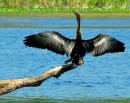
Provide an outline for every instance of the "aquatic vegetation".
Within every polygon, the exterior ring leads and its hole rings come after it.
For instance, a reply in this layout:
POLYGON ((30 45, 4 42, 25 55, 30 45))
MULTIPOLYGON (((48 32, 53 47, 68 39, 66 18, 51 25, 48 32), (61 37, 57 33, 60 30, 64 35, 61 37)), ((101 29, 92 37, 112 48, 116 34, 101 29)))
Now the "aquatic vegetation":
POLYGON ((75 11, 86 13, 84 12, 91 13, 130 13, 130 8, 123 8, 125 7, 117 8, 113 8, 107 7, 101 8, 95 7, 91 8, 93 7, 88 8, 87 6, 87 8, 83 8, 69 7, 56 7, 52 8, 54 7, 44 8, 45 7, 41 8, 27 8, 29 7, 23 8, 10 8, 4 7, 6 8, 0 8, 0 13, 18 13, 16 14, 23 13, 56 13, 67 12, 65 13, 75 11))
POLYGON ((80 12, 99 13, 97 12, 104 13, 119 13, 121 12, 126 13, 130 12, 130 0, 71 0, 71 2, 68 0, 35 0, 24 0, 24 2, 21 0, 0 0, 0 13, 28 13, 32 12, 45 13, 66 12, 70 12, 75 11, 80 12))

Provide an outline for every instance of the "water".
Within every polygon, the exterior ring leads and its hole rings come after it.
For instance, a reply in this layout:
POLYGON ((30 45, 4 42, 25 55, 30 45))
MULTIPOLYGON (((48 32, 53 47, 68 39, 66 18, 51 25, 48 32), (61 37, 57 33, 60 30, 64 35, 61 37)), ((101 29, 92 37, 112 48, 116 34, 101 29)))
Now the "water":
MULTIPOLYGON (((79 100, 83 99, 100 98, 130 98, 130 47, 129 43, 130 39, 130 19, 98 19, 90 20, 86 19, 82 20, 82 24, 83 28, 82 29, 83 37, 86 39, 92 38, 101 33, 108 34, 112 36, 125 43, 126 49, 124 53, 108 54, 98 57, 97 58, 93 57, 89 54, 84 58, 85 64, 81 67, 76 68, 76 69, 63 74, 59 79, 52 78, 46 81, 40 86, 35 88, 33 87, 23 88, 2 96, 2 98, 11 97, 29 98, 33 97, 37 98, 54 99, 74 99, 79 100)), ((62 65, 65 60, 67 60, 67 57, 58 55, 46 50, 37 49, 28 47, 25 47, 23 43, 24 37, 29 35, 34 34, 45 31, 57 31, 67 37, 71 38, 75 38, 76 26, 76 20, 72 18, 47 18, 43 17, 21 18, 23 17, 17 18, 13 18, 7 17, 9 18, 0 18, 0 62, 0 80, 36 77, 42 74, 48 70, 54 67, 62 65)))

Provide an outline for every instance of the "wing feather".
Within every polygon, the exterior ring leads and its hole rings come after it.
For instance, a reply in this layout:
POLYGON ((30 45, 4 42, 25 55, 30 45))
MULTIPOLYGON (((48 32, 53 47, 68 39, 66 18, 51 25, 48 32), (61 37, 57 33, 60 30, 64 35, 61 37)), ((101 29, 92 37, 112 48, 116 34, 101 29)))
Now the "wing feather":
POLYGON ((24 43, 26 46, 39 48, 43 49, 47 49, 54 52, 58 54, 64 55, 65 54, 70 55, 74 46, 75 42, 75 41, 65 37, 58 33, 58 32, 53 31, 51 32, 44 32, 37 34, 32 35, 25 37, 24 43))
POLYGON ((99 34, 99 35, 92 39, 86 41, 86 42, 91 44, 94 45, 88 48, 91 48, 91 54, 94 56, 98 56, 102 55, 106 53, 110 53, 119 52, 124 52, 125 48, 124 43, 123 43, 116 39, 110 36, 102 34, 99 34))

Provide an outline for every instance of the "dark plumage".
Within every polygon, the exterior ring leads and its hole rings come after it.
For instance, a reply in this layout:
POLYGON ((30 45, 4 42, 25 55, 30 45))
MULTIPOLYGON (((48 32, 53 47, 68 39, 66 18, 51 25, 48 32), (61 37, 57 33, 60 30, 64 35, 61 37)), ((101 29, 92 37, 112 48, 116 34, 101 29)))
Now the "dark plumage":
POLYGON ((71 58, 64 62, 66 63, 71 62, 71 61, 76 64, 78 64, 81 60, 83 63, 83 57, 84 57, 86 53, 90 53, 94 56, 98 56, 102 55, 106 53, 123 52, 124 52, 125 48, 123 43, 116 39, 108 35, 100 34, 94 38, 93 39, 85 40, 82 39, 82 34, 80 28, 80 16, 79 14, 74 12, 77 18, 78 27, 77 30, 76 38, 74 39, 70 39, 63 36, 59 33, 54 31, 50 32, 51 31, 44 32, 37 34, 32 35, 25 37, 24 43, 26 46, 39 48, 43 49, 47 49, 52 51, 58 54, 64 55, 65 54, 70 57, 71 58))

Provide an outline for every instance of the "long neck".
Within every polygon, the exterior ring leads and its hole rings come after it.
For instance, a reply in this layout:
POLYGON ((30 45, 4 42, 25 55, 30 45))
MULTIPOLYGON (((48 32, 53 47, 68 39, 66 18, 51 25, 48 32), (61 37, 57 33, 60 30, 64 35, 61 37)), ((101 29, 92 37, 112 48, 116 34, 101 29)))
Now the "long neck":
POLYGON ((80 15, 77 13, 75 13, 77 20, 77 24, 78 24, 76 36, 76 40, 82 40, 82 36, 80 24, 80 15))

